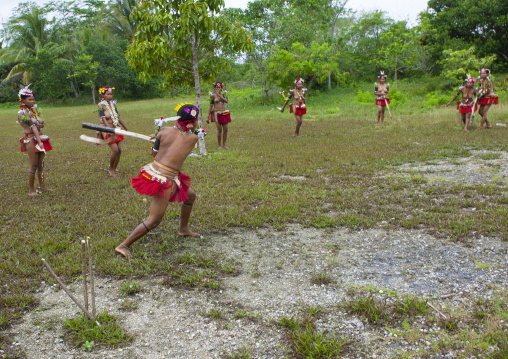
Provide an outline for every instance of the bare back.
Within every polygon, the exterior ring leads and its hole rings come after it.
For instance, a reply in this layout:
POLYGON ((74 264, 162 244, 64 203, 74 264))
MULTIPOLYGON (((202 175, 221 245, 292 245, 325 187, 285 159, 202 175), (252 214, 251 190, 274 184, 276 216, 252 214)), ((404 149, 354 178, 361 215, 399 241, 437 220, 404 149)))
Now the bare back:
POLYGON ((158 134, 156 139, 160 140, 159 149, 154 159, 161 164, 170 168, 180 171, 184 161, 193 149, 198 139, 198 136, 189 132, 181 132, 178 128, 172 127, 164 127, 158 134))

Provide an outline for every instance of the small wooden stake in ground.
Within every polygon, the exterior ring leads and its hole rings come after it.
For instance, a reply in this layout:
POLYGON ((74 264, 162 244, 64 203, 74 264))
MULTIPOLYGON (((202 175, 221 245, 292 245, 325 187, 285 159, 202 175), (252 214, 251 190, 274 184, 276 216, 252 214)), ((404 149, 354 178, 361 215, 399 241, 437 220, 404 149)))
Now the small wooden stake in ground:
POLYGON ((90 281, 91 291, 92 311, 94 318, 96 317, 95 295, 95 291, 93 267, 93 262, 91 248, 90 238, 88 236, 86 241, 87 243, 88 254, 89 264, 89 269, 90 281))
MULTIPOLYGON (((52 276, 53 276, 60 286, 65 292, 78 306, 90 320, 94 320, 94 318, 91 313, 88 312, 85 308, 79 301, 69 290, 63 283, 59 277, 56 274, 45 260, 46 259, 42 259, 43 263, 52 276)), ((95 320, 95 322, 99 327, 101 326, 99 322, 95 320)))
POLYGON ((90 309, 89 308, 88 303, 87 277, 86 270, 86 253, 85 242, 83 239, 81 242, 81 249, 82 269, 83 283, 84 297, 84 301, 86 310, 90 309))

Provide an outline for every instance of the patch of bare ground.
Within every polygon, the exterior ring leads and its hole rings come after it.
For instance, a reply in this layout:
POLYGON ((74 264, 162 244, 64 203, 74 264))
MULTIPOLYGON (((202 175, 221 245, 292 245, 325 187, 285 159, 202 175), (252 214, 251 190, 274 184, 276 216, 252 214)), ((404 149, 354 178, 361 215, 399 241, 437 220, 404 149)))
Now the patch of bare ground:
MULTIPOLYGON (((241 272, 238 276, 224 278, 219 291, 164 286, 164 278, 136 279, 142 290, 130 298, 121 294, 122 281, 99 277, 97 281, 98 308, 116 316, 121 326, 136 339, 124 348, 97 348, 85 353, 81 347, 72 347, 63 330, 62 321, 80 315, 77 309, 64 292, 43 282, 37 294, 41 306, 26 314, 22 322, 7 330, 17 346, 30 358, 225 358, 235 357, 254 358, 277 358, 292 357, 287 329, 279 324, 286 319, 312 315, 316 332, 328 336, 335 335, 347 339, 348 348, 340 357, 359 358, 371 357, 388 358, 404 352, 423 353, 431 349, 438 336, 413 341, 405 339, 357 314, 345 309, 344 305, 353 299, 352 290, 382 296, 387 293, 391 296, 415 295, 428 300, 436 309, 429 311, 438 317, 437 310, 447 316, 456 308, 473 305, 478 299, 494 300, 500 288, 506 288, 508 280, 508 243, 485 237, 469 247, 436 238, 422 231, 373 229, 356 232, 307 228, 294 225, 284 232, 262 229, 251 231, 240 229, 210 237, 216 252, 223 252, 241 262, 241 272)), ((459 355, 463 347, 452 347, 448 351, 431 356, 436 358, 459 355)), ((81 280, 70 285, 78 297, 82 293, 81 280)), ((434 324, 419 325, 420 316, 411 320, 409 325, 418 325, 417 330, 434 324)))

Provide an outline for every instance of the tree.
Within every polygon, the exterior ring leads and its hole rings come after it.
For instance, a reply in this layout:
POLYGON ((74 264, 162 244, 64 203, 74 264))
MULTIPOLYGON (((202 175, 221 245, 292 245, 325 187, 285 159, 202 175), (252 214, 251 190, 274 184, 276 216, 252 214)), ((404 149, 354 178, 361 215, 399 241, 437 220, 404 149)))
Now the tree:
POLYGON ((419 63, 425 60, 424 50, 420 43, 420 36, 416 28, 412 28, 408 29, 406 22, 401 21, 391 26, 388 30, 380 34, 381 48, 379 52, 380 57, 378 57, 373 61, 378 65, 386 68, 393 67, 394 71, 394 78, 395 88, 397 88, 397 78, 400 71, 407 69, 417 68, 419 63))
POLYGON ((18 11, 27 8, 29 11, 9 20, 6 27, 6 35, 8 46, 0 50, 0 63, 13 65, 2 83, 3 84, 13 76, 23 74, 26 83, 29 81, 29 75, 26 71, 27 67, 26 61, 31 57, 36 57, 40 50, 46 49, 52 52, 59 46, 55 42, 56 28, 51 26, 51 23, 45 18, 46 12, 34 4, 30 3, 21 3, 18 7, 18 11))
POLYGON ((74 65, 74 69, 73 74, 69 76, 74 78, 78 80, 81 84, 91 89, 94 104, 96 103, 95 94, 96 84, 96 80, 98 72, 99 63, 92 60, 92 55, 82 55, 78 56, 74 65))
POLYGON ((393 23, 392 19, 386 18, 384 12, 376 11, 362 15, 360 18, 353 20, 350 26, 341 29, 341 68, 347 68, 352 76, 358 78, 371 78, 376 75, 377 71, 372 65, 372 61, 379 56, 379 52, 382 47, 383 41, 381 38, 382 33, 388 30, 393 23))
POLYGON ((455 51, 451 50, 446 50, 442 53, 444 58, 441 62, 443 66, 443 77, 453 81, 456 80, 464 80, 468 74, 473 74, 473 77, 479 69, 489 67, 495 60, 495 55, 489 56, 485 58, 479 58, 475 57, 476 49, 472 47, 468 49, 455 51))
POLYGON ((290 51, 277 48, 267 62, 269 78, 272 81, 277 82, 280 87, 284 87, 292 85, 295 78, 299 76, 305 80, 309 87, 315 82, 322 83, 327 79, 330 72, 338 72, 338 64, 336 58, 330 59, 330 50, 331 46, 327 43, 321 43, 313 42, 309 48, 300 43, 294 43, 290 51))
MULTIPOLYGON (((508 61, 508 15, 508 2, 505 0, 472 0, 468 1, 456 0, 429 0, 428 5, 428 11, 421 16, 429 18, 432 26, 437 29, 439 33, 444 33, 451 39, 455 39, 462 40, 475 47, 479 54, 483 56, 494 53, 508 61)), ((506 61, 504 65, 506 68, 506 61)))
MULTIPOLYGON (((154 75, 160 75, 166 78, 168 83, 176 82, 193 83, 196 97, 196 105, 199 110, 198 123, 202 128, 202 112, 200 78, 209 79, 218 72, 221 66, 229 67, 228 63, 221 57, 221 53, 235 53, 253 50, 253 42, 249 34, 242 27, 230 23, 223 17, 219 16, 220 9, 224 7, 224 0, 192 1, 176 0, 169 2, 165 0, 147 0, 139 3, 134 9, 132 15, 137 25, 137 30, 132 43, 128 48, 126 55, 131 67, 139 71, 141 79, 147 79, 154 75)), ((206 154, 205 141, 200 139, 200 150, 202 154, 206 154)))
POLYGON ((135 31, 135 23, 132 19, 131 15, 134 7, 136 3, 136 0, 116 0, 109 8, 106 13, 106 28, 113 33, 117 35, 121 38, 132 41, 135 31))

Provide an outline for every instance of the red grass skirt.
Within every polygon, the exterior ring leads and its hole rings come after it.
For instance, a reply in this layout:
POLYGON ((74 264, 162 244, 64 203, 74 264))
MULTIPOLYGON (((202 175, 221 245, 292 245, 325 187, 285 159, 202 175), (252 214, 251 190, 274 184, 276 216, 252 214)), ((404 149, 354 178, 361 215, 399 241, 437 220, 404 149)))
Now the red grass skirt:
MULTIPOLYGON (((473 112, 473 105, 471 104, 470 106, 464 107, 459 107, 460 103, 460 100, 457 104, 457 108, 461 114, 465 114, 468 113, 473 112)), ((477 109, 477 102, 474 107, 474 111, 478 110, 477 109)))
MULTIPOLYGON (((295 113, 296 116, 301 116, 306 114, 306 107, 302 108, 301 107, 297 107, 294 113, 295 113)), ((290 113, 293 113, 293 105, 291 105, 290 108, 290 113)))
POLYGON ((217 120, 219 124, 223 124, 231 122, 230 114, 229 112, 221 114, 217 113, 217 120))
POLYGON ((170 203, 175 201, 182 202, 188 199, 186 192, 190 187, 191 178, 188 176, 180 172, 178 175, 178 183, 174 178, 169 178, 155 174, 150 168, 150 165, 146 165, 141 169, 140 174, 136 177, 131 177, 131 185, 137 192, 143 195, 153 196, 161 198, 164 197, 164 191, 172 187, 174 182, 177 186, 176 190, 170 199, 170 203))
POLYGON ((478 101, 478 102, 480 105, 484 105, 499 104, 499 97, 496 95, 492 96, 489 96, 485 97, 478 101))
MULTIPOLYGON (((123 141, 125 136, 116 134, 116 139, 108 143, 109 144, 110 144, 123 141)), ((112 134, 107 133, 104 139, 106 140, 112 137, 112 134)), ((97 132, 96 136, 98 137, 96 138, 101 138, 100 132, 97 132)), ((97 145, 99 145, 98 143, 97 145)))
MULTIPOLYGON (((41 141, 46 152, 52 150, 52 146, 51 144, 48 136, 42 135, 41 137, 41 141)), ((20 152, 26 152, 24 148, 24 140, 29 136, 33 134, 27 134, 25 133, 24 137, 21 137, 19 141, 20 141, 21 145, 20 146, 20 152)), ((37 141, 34 135, 33 140, 37 145, 37 141)), ((35 150, 36 153, 43 152, 38 150, 37 151, 37 147, 35 150)))
POLYGON ((388 97, 386 100, 382 99, 383 100, 377 100, 376 98, 376 105, 379 106, 386 106, 386 102, 388 105, 391 104, 390 100, 388 97))

